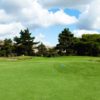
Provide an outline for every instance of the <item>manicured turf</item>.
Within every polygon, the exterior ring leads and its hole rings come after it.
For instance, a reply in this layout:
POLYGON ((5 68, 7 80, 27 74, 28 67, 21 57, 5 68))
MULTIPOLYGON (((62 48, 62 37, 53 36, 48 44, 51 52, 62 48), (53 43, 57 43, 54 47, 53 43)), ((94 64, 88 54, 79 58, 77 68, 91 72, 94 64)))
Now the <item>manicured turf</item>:
POLYGON ((29 56, 29 59, 25 59, 18 57, 20 58, 0 58, 0 100, 100 100, 100 58, 92 57, 66 57, 48 58, 41 58, 33 57, 32 60, 29 56))

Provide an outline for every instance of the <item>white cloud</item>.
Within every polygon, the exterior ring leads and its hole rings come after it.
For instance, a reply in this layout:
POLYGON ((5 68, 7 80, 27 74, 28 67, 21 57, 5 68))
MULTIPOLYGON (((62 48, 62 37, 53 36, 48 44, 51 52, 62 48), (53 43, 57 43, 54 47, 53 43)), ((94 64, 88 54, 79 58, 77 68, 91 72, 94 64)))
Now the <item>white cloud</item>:
POLYGON ((90 29, 88 30, 95 29, 100 29, 100 11, 99 13, 100 9, 100 0, 96 0, 94 1, 88 5, 88 8, 86 9, 85 10, 80 16, 78 24, 78 27, 81 29, 90 29))
POLYGON ((12 15, 14 19, 14 21, 20 21, 22 24, 27 25, 33 25, 46 27, 51 25, 60 24, 71 24, 76 22, 78 20, 75 17, 67 15, 63 10, 61 10, 57 12, 54 13, 50 12, 46 9, 41 6, 37 1, 38 0, 16 0, 18 1, 14 0, 16 1, 12 0, 2 0, 1 2, 2 6, 3 4, 2 9, 4 9, 5 12, 8 12, 8 14, 12 15), (14 5, 14 9, 13 7, 14 5))
POLYGON ((25 27, 29 27, 33 28, 40 27, 46 27, 54 25, 62 24, 63 25, 73 24, 73 23, 77 22, 77 19, 75 17, 67 15, 63 10, 60 10, 54 13, 53 12, 49 12, 48 9, 45 8, 41 6, 41 4, 36 0, 1 0, 0 3, 0 29, 3 31, 0 31, 0 34, 4 33, 5 35, 5 33, 9 34, 13 31, 10 31, 13 30, 14 32, 14 30, 18 28, 19 29, 20 28, 21 30, 22 26, 25 27), (18 23, 20 23, 19 27, 18 27, 18 23), (17 27, 16 25, 15 23, 17 23, 17 27), (16 26, 17 28, 14 27, 16 26))
POLYGON ((46 27, 57 24, 71 24, 76 22, 77 20, 75 17, 67 15, 63 10, 60 10, 54 13, 52 12, 50 12, 46 9, 41 6, 38 2, 34 1, 31 7, 30 8, 26 8, 22 9, 22 13, 26 18, 27 19, 29 20, 29 24, 33 24, 34 25, 46 27))
POLYGON ((82 10, 86 9, 87 5, 91 3, 92 1, 96 1, 94 0, 77 0, 79 1, 75 0, 41 0, 43 1, 39 0, 38 0, 44 7, 51 8, 56 8, 54 7, 61 8, 72 8, 77 9, 81 11, 84 11, 82 10))
POLYGON ((67 8, 72 9, 76 9, 80 11, 81 11, 82 14, 79 16, 79 20, 77 24, 78 28, 81 29, 89 30, 94 29, 100 29, 100 11, 99 13, 100 9, 100 0, 78 0, 80 1, 72 0, 41 0, 43 1, 39 0, 38 0, 44 7, 46 6, 48 8, 56 8, 54 7, 59 8, 65 8, 63 9, 67 8))
POLYGON ((13 18, 12 17, 12 16, 7 14, 3 9, 0 9, 0 23, 4 23, 11 22, 13 18))
POLYGON ((45 35, 41 33, 40 33, 36 36, 35 41, 40 41, 41 42, 45 39, 45 35))
POLYGON ((99 14, 100 8, 100 0, 78 0, 80 1, 72 0, 1 0, 0 3, 0 38, 8 36, 13 36, 17 34, 10 35, 14 32, 17 33, 20 29, 28 27, 30 28, 30 27, 34 29, 34 27, 48 27, 54 25, 66 25, 73 24, 77 23, 78 28, 82 30, 78 30, 77 35, 80 35, 87 30, 89 31, 87 32, 92 32, 88 30, 90 30, 95 29, 95 30, 100 28, 100 12, 99 14), (67 14, 63 11, 63 8, 70 8, 80 10, 82 14, 80 15, 79 19, 75 19, 77 18, 73 16, 71 16, 67 14), (51 8, 53 7, 57 7, 61 9, 56 12, 49 12, 47 8, 47 7, 51 8))
POLYGON ((11 38, 17 35, 18 35, 18 34, 22 28, 23 30, 24 28, 25 27, 20 24, 22 23, 12 23, 8 24, 0 24, 0 39, 9 38, 11 38))
POLYGON ((15 13, 20 11, 21 9, 26 8, 31 6, 33 1, 36 1, 34 0, 0 0, 0 8, 5 10, 10 13, 15 13))
POLYGON ((94 30, 93 31, 91 30, 74 30, 73 32, 76 37, 80 37, 84 34, 99 34, 99 32, 94 30))

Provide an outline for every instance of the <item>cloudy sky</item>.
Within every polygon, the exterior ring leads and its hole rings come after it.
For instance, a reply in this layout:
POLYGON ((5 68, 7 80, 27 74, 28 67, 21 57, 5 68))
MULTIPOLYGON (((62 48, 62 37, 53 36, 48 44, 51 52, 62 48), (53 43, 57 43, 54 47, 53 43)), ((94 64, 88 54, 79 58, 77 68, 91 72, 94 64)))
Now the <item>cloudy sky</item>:
POLYGON ((36 37, 36 41, 41 41, 45 43, 47 45, 55 45, 57 42, 58 35, 65 27, 70 29, 74 34, 76 36, 80 36, 85 33, 91 33, 89 34, 96 33, 100 33, 100 0, 0 0, 0 39, 8 38, 12 38, 17 35, 20 35, 17 33, 19 33, 21 29, 30 28, 28 29, 32 32, 32 36, 34 36, 36 37))

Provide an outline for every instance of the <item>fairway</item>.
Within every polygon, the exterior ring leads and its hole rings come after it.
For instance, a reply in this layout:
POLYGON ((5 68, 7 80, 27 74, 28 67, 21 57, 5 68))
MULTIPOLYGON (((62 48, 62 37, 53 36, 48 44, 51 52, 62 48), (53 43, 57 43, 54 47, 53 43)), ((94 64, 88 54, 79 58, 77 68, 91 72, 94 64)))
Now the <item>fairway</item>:
POLYGON ((28 59, 20 59, 4 58, 0 58, 0 100, 100 100, 100 58, 92 57, 74 57, 71 56, 67 57, 47 58, 35 57, 28 59))

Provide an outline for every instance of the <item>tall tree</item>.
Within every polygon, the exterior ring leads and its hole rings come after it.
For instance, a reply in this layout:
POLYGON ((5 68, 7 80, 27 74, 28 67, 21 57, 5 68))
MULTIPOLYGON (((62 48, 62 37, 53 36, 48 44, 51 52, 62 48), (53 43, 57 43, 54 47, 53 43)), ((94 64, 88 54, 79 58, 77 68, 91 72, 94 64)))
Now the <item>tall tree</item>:
POLYGON ((80 37, 79 41, 76 42, 74 46, 74 50, 75 50, 77 55, 84 55, 88 56, 86 55, 91 56, 99 56, 100 54, 100 34, 83 34, 81 38, 80 37))
POLYGON ((72 47, 73 49, 73 44, 74 36, 73 35, 67 27, 67 29, 65 28, 59 35, 58 42, 59 40, 59 44, 57 44, 56 48, 58 49, 61 54, 69 55, 70 54, 73 52, 72 47))
POLYGON ((90 42, 91 41, 92 42, 96 42, 100 43, 100 34, 83 34, 82 37, 82 39, 80 40, 90 42))
POLYGON ((37 55, 40 56, 46 56, 47 52, 47 50, 46 46, 42 43, 40 44, 39 44, 37 48, 38 48, 38 50, 37 55))
POLYGON ((34 42, 35 37, 31 37, 31 34, 28 29, 24 29, 26 30, 21 30, 20 35, 20 37, 16 37, 14 38, 15 44, 15 52, 17 52, 17 55, 29 55, 29 56, 33 55, 33 45, 37 44, 37 42, 34 42))
POLYGON ((57 51, 55 47, 50 47, 52 48, 48 48, 47 55, 45 56, 49 57, 53 57, 58 56, 58 55, 57 51))
POLYGON ((13 47, 12 40, 10 39, 6 39, 5 38, 4 43, 1 50, 2 56, 7 56, 7 57, 12 55, 13 51, 13 47))

